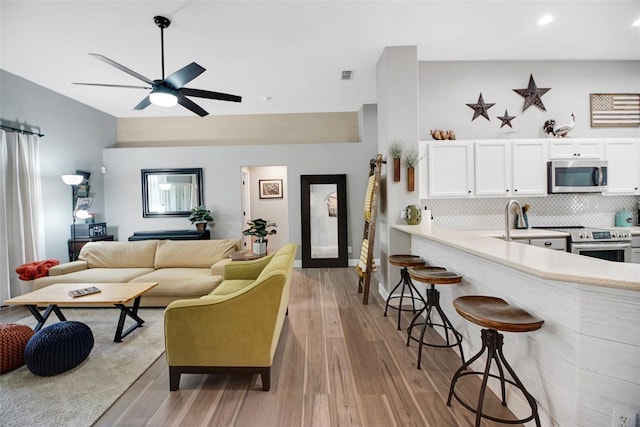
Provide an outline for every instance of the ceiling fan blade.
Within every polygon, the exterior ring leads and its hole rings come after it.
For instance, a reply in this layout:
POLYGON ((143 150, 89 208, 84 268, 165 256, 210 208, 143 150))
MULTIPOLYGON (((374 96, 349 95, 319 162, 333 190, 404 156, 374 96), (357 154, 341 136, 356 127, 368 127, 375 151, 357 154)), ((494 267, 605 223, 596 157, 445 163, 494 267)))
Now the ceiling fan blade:
POLYGON ((181 88, 179 91, 183 94, 189 96, 193 96, 203 98, 221 100, 226 101, 237 102, 241 102, 242 98, 241 96, 209 91, 197 89, 185 88, 181 88))
POLYGON ((72 82, 72 84, 81 85, 93 86, 110 87, 125 88, 146 89, 152 89, 152 87, 144 86, 122 85, 111 84, 89 83, 76 82, 72 82))
POLYGON ((205 69, 193 61, 192 63, 173 73, 168 76, 164 81, 169 84, 175 89, 179 89, 189 82, 197 77, 205 71, 205 69))
POLYGON ((177 94, 178 98, 178 103, 184 107, 190 110, 201 117, 208 115, 208 112, 202 108, 192 101, 187 98, 183 95, 183 94, 179 93, 177 94))
POLYGON ((112 60, 101 54, 89 53, 91 55, 97 58, 130 75, 151 85, 155 84, 153 81, 144 76, 112 60))
POLYGON ((151 102, 149 96, 147 96, 134 107, 134 110, 141 110, 151 105, 151 102))

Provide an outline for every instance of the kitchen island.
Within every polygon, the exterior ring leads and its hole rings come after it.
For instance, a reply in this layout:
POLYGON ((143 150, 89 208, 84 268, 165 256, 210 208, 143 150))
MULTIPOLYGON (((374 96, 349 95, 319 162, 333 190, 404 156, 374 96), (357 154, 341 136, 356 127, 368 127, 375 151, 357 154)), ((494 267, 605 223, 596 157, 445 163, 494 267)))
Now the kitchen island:
MULTIPOLYGON (((394 225, 391 237, 395 248, 404 247, 412 253, 423 257, 429 264, 445 267, 463 276, 462 285, 441 287, 441 304, 455 326, 464 336, 465 354, 473 354, 480 349, 480 328, 462 319, 452 307, 452 300, 461 295, 483 295, 496 296, 522 307, 546 321, 541 330, 527 334, 505 333, 505 353, 520 377, 540 404, 541 418, 544 426, 610 426, 614 407, 634 413, 640 412, 640 264, 615 263, 485 236, 477 232, 449 230, 426 223, 416 226, 394 225)), ((526 415, 527 405, 516 398, 508 399, 510 409, 517 415, 526 415)), ((523 230, 534 234, 540 230, 523 230)), ((518 230, 514 230, 512 237, 517 237, 518 230)))

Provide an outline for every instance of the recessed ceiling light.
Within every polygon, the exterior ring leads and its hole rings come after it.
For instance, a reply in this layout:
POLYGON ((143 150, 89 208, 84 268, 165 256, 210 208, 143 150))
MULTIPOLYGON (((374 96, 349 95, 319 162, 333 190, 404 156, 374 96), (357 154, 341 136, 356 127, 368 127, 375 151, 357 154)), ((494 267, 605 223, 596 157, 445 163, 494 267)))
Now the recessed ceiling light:
POLYGON ((635 26, 640 26, 640 18, 638 19, 635 21, 634 21, 632 25, 635 26))
POLYGON ((554 18, 550 15, 544 15, 538 20, 537 25, 546 25, 552 22, 554 18))
POLYGON ((268 102, 272 100, 272 97, 270 96, 263 96, 262 99, 264 102, 268 102))

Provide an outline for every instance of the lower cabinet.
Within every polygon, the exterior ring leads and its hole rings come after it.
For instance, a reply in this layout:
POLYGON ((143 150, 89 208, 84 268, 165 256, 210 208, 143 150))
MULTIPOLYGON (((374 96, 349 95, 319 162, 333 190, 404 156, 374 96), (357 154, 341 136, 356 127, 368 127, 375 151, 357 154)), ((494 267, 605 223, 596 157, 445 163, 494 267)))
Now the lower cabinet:
POLYGON ((567 251, 567 238, 536 238, 534 239, 530 239, 529 244, 535 246, 543 247, 545 248, 563 251, 567 251))

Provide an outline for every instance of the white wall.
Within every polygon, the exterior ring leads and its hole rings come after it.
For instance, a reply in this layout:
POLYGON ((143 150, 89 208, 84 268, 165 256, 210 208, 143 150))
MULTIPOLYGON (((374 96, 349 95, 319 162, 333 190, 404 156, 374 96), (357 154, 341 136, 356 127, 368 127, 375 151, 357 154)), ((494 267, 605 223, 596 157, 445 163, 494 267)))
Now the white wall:
MULTIPOLYGON (((71 189, 61 181, 61 175, 73 173, 78 169, 90 171, 91 196, 93 200, 91 211, 96 213, 96 221, 104 220, 103 178, 100 172, 102 161, 102 148, 115 144, 116 138, 116 118, 108 115, 8 72, 0 69, 0 117, 4 124, 13 123, 21 125, 37 127, 45 136, 41 138, 40 158, 43 200, 45 208, 45 244, 46 258, 53 258, 64 262, 68 260, 67 241, 70 237, 70 225, 72 221, 71 189)), ((18 291, 17 277, 12 277, 12 289, 18 291)))
POLYGON ((347 174, 348 214, 349 245, 353 246, 352 257, 356 258, 360 252, 363 224, 363 206, 370 159, 377 155, 376 106, 367 105, 360 111, 363 143, 296 144, 247 146, 226 145, 222 146, 135 148, 108 148, 103 151, 103 160, 107 170, 105 177, 105 203, 107 207, 107 221, 119 240, 126 240, 134 231, 172 229, 187 229, 192 226, 186 218, 143 218, 142 213, 140 169, 152 168, 202 167, 204 171, 205 204, 214 211, 216 224, 212 231, 212 238, 240 238, 242 229, 241 218, 241 166, 286 166, 286 184, 288 224, 279 224, 279 234, 284 226, 288 226, 290 241, 301 244, 300 193, 300 174, 347 174))
POLYGON ((576 115, 575 129, 570 133, 570 137, 625 137, 640 136, 640 128, 590 128, 590 93, 640 93, 640 61, 439 61, 419 62, 419 135, 421 140, 431 140, 429 129, 453 129, 459 139, 489 138, 509 137, 518 139, 544 137, 542 126, 547 119, 555 119, 557 124, 567 123, 572 112, 576 115), (522 113, 524 98, 512 90, 527 87, 531 73, 538 88, 552 88, 540 98, 546 109, 545 113, 533 105, 522 113), (486 103, 496 103, 488 111, 490 122, 481 116, 472 121, 473 111, 466 103, 475 104, 481 92, 486 103), (495 117, 504 115, 505 109, 516 118, 512 120, 513 130, 507 126, 500 129, 501 121, 495 117))

